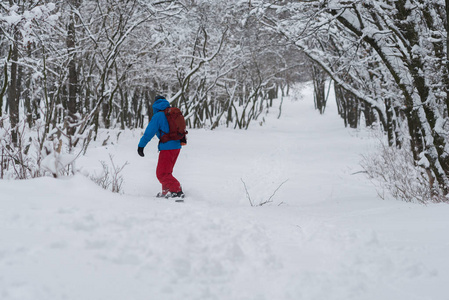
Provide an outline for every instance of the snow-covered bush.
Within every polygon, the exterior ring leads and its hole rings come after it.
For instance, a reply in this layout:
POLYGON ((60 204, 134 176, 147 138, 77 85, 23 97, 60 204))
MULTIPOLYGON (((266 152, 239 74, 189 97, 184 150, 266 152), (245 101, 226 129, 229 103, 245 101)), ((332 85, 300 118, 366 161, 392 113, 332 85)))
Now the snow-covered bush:
POLYGON ((40 169, 49 173, 53 175, 53 177, 57 177, 60 175, 70 175, 73 171, 73 164, 78 157, 70 153, 64 153, 62 150, 63 143, 62 139, 54 139, 52 140, 48 140, 44 142, 43 147, 41 154, 42 159, 40 162, 40 169))
MULTIPOLYGON (((11 127, 7 116, 0 119, 0 179, 27 179, 46 176, 58 177, 63 176, 68 176, 80 172, 75 167, 75 163, 78 157, 86 153, 88 147, 91 141, 91 136, 88 132, 82 135, 78 135, 73 138, 64 134, 58 127, 52 128, 46 134, 45 124, 39 122, 34 128, 29 128, 27 122, 21 121, 17 128, 18 138, 16 146, 12 141, 11 127), (77 146, 73 146, 73 139, 75 139, 79 141, 77 146)), ((99 174, 92 172, 83 174, 103 188, 116 193, 122 192, 123 177, 121 173, 124 168, 128 163, 126 162, 120 166, 114 161, 113 156, 109 155, 110 164, 100 160, 103 169, 99 174)), ((111 136, 108 134, 108 138, 99 144, 105 145, 111 136)), ((117 141, 120 135, 120 131, 117 135, 117 141)))
POLYGON ((122 185, 124 180, 122 174, 120 174, 126 165, 128 165, 128 162, 125 162, 121 167, 117 166, 114 160, 112 155, 108 155, 111 163, 109 166, 105 161, 100 161, 102 168, 102 172, 99 174, 93 174, 88 177, 102 188, 108 190, 110 190, 115 193, 122 193, 122 185))
POLYGON ((430 171, 425 169, 425 158, 421 159, 421 165, 416 165, 409 145, 404 144, 402 148, 390 147, 386 141, 381 139, 377 151, 363 156, 361 165, 371 179, 377 190, 380 197, 384 200, 387 190, 394 198, 408 202, 416 202, 425 204, 431 202, 443 202, 447 200, 436 184, 430 171))
POLYGON ((0 179, 9 179, 13 178, 18 179, 24 179, 36 177, 38 171, 32 166, 36 165, 28 154, 30 150, 31 144, 30 140, 26 139, 24 134, 25 128, 22 128, 18 133, 18 140, 17 147, 13 146, 10 126, 6 117, 0 118, 0 179))
POLYGON ((31 129, 24 120, 19 123, 17 132, 18 136, 16 145, 13 144, 10 124, 7 117, 0 118, 0 162, 1 166, 0 175, 0 179, 28 179, 37 177, 48 176, 58 177, 73 174, 74 172, 74 163, 80 153, 84 151, 84 147, 72 148, 70 139, 62 134, 58 134, 58 130, 54 129, 48 134, 45 133, 44 124, 38 124, 31 129))

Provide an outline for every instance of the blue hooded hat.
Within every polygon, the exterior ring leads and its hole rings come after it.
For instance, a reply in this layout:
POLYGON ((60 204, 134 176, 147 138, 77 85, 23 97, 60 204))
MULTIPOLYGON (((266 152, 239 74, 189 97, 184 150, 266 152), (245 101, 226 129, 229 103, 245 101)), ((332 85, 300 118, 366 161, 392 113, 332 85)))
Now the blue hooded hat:
POLYGON ((155 99, 155 101, 152 106, 153 110, 153 114, 155 114, 160 111, 162 111, 169 107, 171 107, 170 106, 169 102, 164 98, 166 97, 160 96, 156 96, 155 99))

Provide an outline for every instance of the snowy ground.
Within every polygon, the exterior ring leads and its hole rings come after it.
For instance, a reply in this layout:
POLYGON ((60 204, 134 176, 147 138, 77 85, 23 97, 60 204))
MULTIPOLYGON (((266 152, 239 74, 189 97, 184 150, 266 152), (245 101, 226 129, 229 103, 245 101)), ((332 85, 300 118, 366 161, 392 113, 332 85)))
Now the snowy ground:
POLYGON ((175 174, 182 183, 187 198, 184 204, 153 198, 160 188, 154 173, 157 156, 155 139, 145 148, 146 158, 137 156, 136 149, 142 130, 124 133, 109 146, 92 148, 77 164, 84 171, 102 170, 99 160, 108 161, 108 154, 112 154, 117 164, 129 163, 124 170, 123 195, 117 195, 103 190, 82 175, 62 179, 42 178, 26 181, 0 181, 0 300, 43 300, 63 299, 84 300, 212 299, 241 300, 327 300, 332 299, 350 300, 449 300, 449 205, 422 205, 379 199, 375 190, 363 174, 352 174, 362 169, 357 165, 361 154, 372 149, 374 142, 366 132, 345 129, 332 102, 324 117, 313 110, 313 99, 309 88, 298 101, 285 100, 280 121, 274 108, 263 127, 254 122, 248 132, 222 128, 214 131, 190 130, 189 145, 182 150, 175 174), (268 199, 281 184, 287 180, 272 198, 273 203, 258 207, 250 207, 242 179, 246 185, 252 202, 257 204, 268 199))

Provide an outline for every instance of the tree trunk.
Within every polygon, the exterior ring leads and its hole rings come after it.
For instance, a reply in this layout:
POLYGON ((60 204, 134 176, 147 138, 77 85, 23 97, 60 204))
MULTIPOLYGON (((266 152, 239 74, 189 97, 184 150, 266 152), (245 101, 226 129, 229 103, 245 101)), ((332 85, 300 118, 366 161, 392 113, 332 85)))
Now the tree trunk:
POLYGON ((315 108, 322 114, 324 113, 326 106, 325 80, 325 72, 318 66, 314 64, 313 66, 312 64, 312 72, 314 87, 314 92, 315 108))
MULTIPOLYGON (((446 32, 446 71, 448 75, 447 75, 449 78, 449 0, 445 0, 446 20, 445 26, 446 32)), ((449 115, 449 82, 447 82, 446 91, 446 100, 448 112, 447 112, 449 115)))
MULTIPOLYGON (((78 87, 78 78, 76 58, 76 31, 75 27, 76 23, 76 17, 73 11, 70 16, 68 27, 68 32, 66 44, 69 58, 68 69, 68 101, 67 105, 68 113, 68 126, 67 131, 68 135, 75 135, 76 129, 74 125, 77 121, 77 109, 78 87)), ((70 4, 73 9, 77 9, 80 4, 80 0, 70 0, 70 4)))
POLYGON ((8 90, 8 95, 9 111, 11 128, 11 132, 12 142, 14 146, 17 146, 18 139, 17 128, 19 121, 19 100, 20 94, 19 96, 18 75, 18 63, 17 65, 18 57, 18 33, 15 33, 15 39, 14 44, 12 49, 11 62, 11 77, 10 84, 8 90))
POLYGON ((386 125, 384 130, 387 132, 389 147, 395 146, 395 134, 393 122, 394 117, 394 113, 393 108, 391 104, 392 103, 391 99, 386 99, 385 103, 386 107, 386 112, 387 120, 386 125))
POLYGON ((2 110, 3 106, 3 99, 5 94, 7 90, 8 84, 8 61, 10 60, 12 53, 12 46, 9 47, 8 57, 6 61, 5 62, 3 71, 4 75, 3 77, 4 81, 1 88, 0 93, 0 116, 4 115, 3 114, 2 110))
MULTIPOLYGON (((32 75, 31 73, 28 69, 25 76, 26 78, 25 88, 23 92, 24 104, 24 110, 26 121, 27 122, 29 127, 31 128, 33 124, 33 114, 32 105, 31 101, 32 101, 31 97, 32 81, 31 82, 32 75)), ((31 51, 29 51, 27 56, 31 57, 31 51)))

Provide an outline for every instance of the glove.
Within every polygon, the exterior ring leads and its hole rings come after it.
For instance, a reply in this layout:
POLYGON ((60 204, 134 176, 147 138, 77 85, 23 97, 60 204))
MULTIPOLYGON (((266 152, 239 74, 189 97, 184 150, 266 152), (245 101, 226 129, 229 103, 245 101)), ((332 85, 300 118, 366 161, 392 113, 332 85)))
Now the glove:
POLYGON ((145 149, 142 147, 138 147, 137 151, 140 156, 143 157, 145 156, 143 150, 145 149))

